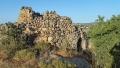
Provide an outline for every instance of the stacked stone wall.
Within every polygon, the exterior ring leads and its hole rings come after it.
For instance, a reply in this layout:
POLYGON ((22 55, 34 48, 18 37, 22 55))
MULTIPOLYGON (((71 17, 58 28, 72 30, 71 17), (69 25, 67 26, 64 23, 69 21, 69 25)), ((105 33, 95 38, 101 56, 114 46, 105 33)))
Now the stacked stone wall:
POLYGON ((65 45, 62 45, 63 41, 63 39, 65 39, 68 41, 66 42, 68 46, 66 47, 70 48, 75 49, 77 48, 77 44, 78 40, 80 37, 80 33, 78 29, 76 29, 76 28, 72 23, 71 19, 69 17, 63 16, 58 15, 55 11, 47 11, 42 14, 34 12, 32 9, 33 8, 27 7, 22 7, 20 11, 20 13, 18 17, 18 21, 16 22, 20 23, 24 22, 26 24, 26 28, 25 33, 36 33, 37 35, 36 41, 41 41, 51 43, 53 45, 58 46, 56 47, 61 47, 65 45))

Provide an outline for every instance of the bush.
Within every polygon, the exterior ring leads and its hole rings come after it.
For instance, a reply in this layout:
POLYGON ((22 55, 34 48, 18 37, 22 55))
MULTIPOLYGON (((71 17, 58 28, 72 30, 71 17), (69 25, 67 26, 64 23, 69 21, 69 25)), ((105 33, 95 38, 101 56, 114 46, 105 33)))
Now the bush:
POLYGON ((14 54, 17 48, 16 43, 16 41, 11 37, 7 37, 1 40, 0 48, 0 51, 3 51, 4 50, 7 56, 10 57, 14 56, 14 54))
POLYGON ((32 60, 30 59, 35 58, 35 54, 27 49, 24 49, 16 52, 14 57, 16 60, 25 61, 32 60))
POLYGON ((5 50, 8 56, 10 57, 14 56, 14 55, 17 49, 18 50, 26 48, 24 47, 25 43, 25 41, 23 37, 23 32, 22 34, 23 29, 21 28, 20 28, 12 23, 7 23, 6 26, 7 27, 3 30, 1 30, 1 34, 0 35, 4 36, 0 38, 3 38, 1 39, 0 40, 0 51, 5 50))
POLYGON ((41 68, 55 68, 51 63, 47 63, 43 61, 42 61, 37 65, 41 68))
POLYGON ((51 46, 49 43, 43 42, 37 42, 35 45, 35 49, 39 49, 43 51, 47 51, 50 50, 51 46))
POLYGON ((47 63, 44 61, 42 61, 38 64, 40 68, 75 68, 75 65, 71 63, 67 62, 57 59, 53 59, 51 63, 47 63))
POLYGON ((75 65, 67 62, 63 62, 63 61, 58 59, 54 59, 52 62, 52 63, 55 67, 56 68, 75 68, 75 65))

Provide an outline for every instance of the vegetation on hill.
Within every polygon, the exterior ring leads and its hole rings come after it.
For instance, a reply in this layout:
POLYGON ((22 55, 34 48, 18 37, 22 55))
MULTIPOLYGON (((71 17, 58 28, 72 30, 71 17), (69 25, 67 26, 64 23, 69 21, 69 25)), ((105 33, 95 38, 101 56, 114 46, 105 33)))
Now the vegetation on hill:
MULTIPOLYGON (((6 68, 10 67, 11 68, 27 68, 25 67, 34 68, 70 68, 74 68, 75 66, 74 64, 50 57, 50 53, 58 54, 59 55, 63 57, 70 57, 74 55, 74 53, 73 51, 66 48, 67 44, 67 40, 66 39, 62 40, 65 41, 61 44, 64 45, 61 49, 57 48, 57 47, 44 42, 34 42, 34 38, 33 40, 30 40, 26 39, 34 35, 27 34, 29 35, 24 34, 24 29, 12 23, 7 23, 5 27, 3 29, 0 24, 0 67, 6 68), (39 58, 41 57, 42 59, 39 58)), ((91 39, 93 44, 93 48, 92 52, 94 53, 89 52, 83 53, 89 56, 87 56, 88 63, 89 61, 92 65, 93 63, 92 67, 99 68, 120 68, 120 15, 117 16, 113 15, 109 20, 105 21, 104 22, 104 17, 98 16, 98 18, 94 24, 95 25, 91 25, 90 30, 86 32, 91 39), (92 57, 91 54, 94 54, 92 57), (94 60, 95 58, 95 62, 94 64, 94 60), (93 59, 88 59, 91 58, 93 59)))
POLYGON ((7 68, 74 68, 75 66, 74 64, 60 60, 55 58, 49 57, 49 53, 52 51, 56 51, 55 50, 56 47, 49 44, 50 43, 40 42, 34 42, 34 40, 29 40, 27 39, 33 35, 28 36, 30 35, 28 34, 27 36, 24 32, 24 28, 21 28, 21 27, 9 22, 9 23, 2 25, 0 25, 0 67, 7 68), (40 59, 40 57, 42 58, 44 59, 40 59))
POLYGON ((117 16, 113 15, 109 20, 105 21, 104 22, 104 17, 100 16, 98 16, 98 19, 97 19, 95 24, 90 27, 90 31, 87 33, 90 38, 91 36, 91 38, 93 45, 94 48, 93 51, 95 55, 95 57, 96 63, 95 68, 120 68, 120 15, 117 16))
POLYGON ((0 35, 2 36, 0 40, 0 51, 2 51, 6 52, 6 53, 8 57, 6 58, 8 58, 14 55, 14 53, 16 50, 20 50, 20 49, 24 48, 25 43, 22 33, 23 30, 16 26, 12 23, 8 23, 4 30, 2 30, 0 35))

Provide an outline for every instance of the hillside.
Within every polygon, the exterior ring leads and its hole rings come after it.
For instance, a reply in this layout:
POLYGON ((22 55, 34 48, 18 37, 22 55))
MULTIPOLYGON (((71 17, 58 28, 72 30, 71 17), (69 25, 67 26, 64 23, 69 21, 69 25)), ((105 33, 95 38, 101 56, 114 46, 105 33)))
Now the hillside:
POLYGON ((114 14, 109 20, 104 21, 104 17, 100 16, 98 16, 98 18, 95 22, 91 23, 73 23, 71 19, 72 18, 70 18, 66 16, 62 16, 56 13, 56 11, 46 11, 41 14, 37 12, 33 11, 31 7, 21 6, 17 21, 12 23, 13 22, 3 23, 5 24, 0 24, 0 68, 51 68, 120 68, 120 15, 115 16, 114 14))
POLYGON ((0 25, 0 67, 6 68, 10 67, 11 68, 51 68, 85 68, 89 68, 91 63, 89 62, 90 58, 91 57, 86 56, 87 48, 85 43, 87 43, 86 39, 81 35, 83 32, 79 26, 79 30, 75 25, 73 25, 72 21, 69 17, 65 16, 61 16, 59 15, 54 11, 46 11, 42 14, 34 12, 31 7, 22 6, 18 17, 17 22, 13 23, 10 22, 3 24, 0 25))

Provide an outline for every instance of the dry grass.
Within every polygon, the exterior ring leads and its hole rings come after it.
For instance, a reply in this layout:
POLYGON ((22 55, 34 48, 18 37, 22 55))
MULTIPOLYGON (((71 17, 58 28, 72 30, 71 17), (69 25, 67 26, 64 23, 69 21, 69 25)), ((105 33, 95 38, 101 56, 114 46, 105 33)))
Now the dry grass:
POLYGON ((24 62, 20 62, 12 60, 12 62, 9 60, 0 60, 0 68, 37 68, 38 64, 37 66, 36 60, 32 59, 30 61, 24 62))
POLYGON ((41 56, 48 57, 49 57, 49 56, 48 52, 46 52, 41 56))
POLYGON ((10 58, 8 60, 8 58, 7 54, 5 50, 1 51, 0 52, 0 68, 37 68, 38 67, 36 58, 34 57, 29 58, 27 55, 25 55, 27 56, 23 58, 27 58, 28 57, 28 58, 27 62, 26 60, 24 61, 23 59, 19 58, 16 59, 16 57, 10 58))
POLYGON ((93 44, 90 39, 89 42, 88 48, 91 49, 94 47, 92 46, 93 44))
POLYGON ((84 32, 88 32, 90 29, 88 27, 87 29, 83 29, 84 32))
POLYGON ((59 56, 66 57, 73 57, 73 52, 72 51, 62 50, 57 50, 59 51, 54 51, 54 54, 61 55, 59 56))
POLYGON ((8 57, 6 51, 7 50, 2 50, 4 51, 0 51, 0 58, 5 59, 8 57))

